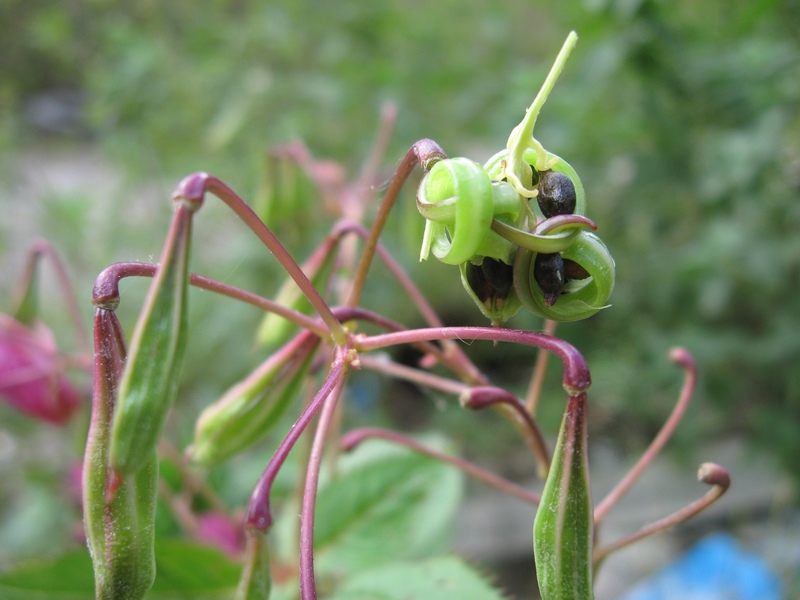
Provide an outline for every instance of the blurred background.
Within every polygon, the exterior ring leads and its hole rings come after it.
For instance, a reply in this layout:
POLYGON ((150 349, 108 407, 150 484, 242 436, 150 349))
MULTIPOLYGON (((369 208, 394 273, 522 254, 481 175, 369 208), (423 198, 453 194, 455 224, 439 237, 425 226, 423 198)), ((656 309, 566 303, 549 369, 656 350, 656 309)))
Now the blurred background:
MULTIPOLYGON (((586 187, 590 214, 618 263, 613 307, 586 321, 559 326, 558 333, 584 351, 593 372, 591 441, 600 470, 630 463, 656 433, 676 399, 682 375, 666 358, 671 346, 685 346, 696 356, 702 378, 693 405, 668 449, 672 472, 690 482, 699 461, 716 460, 732 470, 729 508, 719 510, 709 528, 731 530, 762 554, 784 556, 773 566, 797 595, 800 534, 797 500, 800 478, 800 5, 797 0, 705 1, 618 0, 473 2, 237 0, 151 2, 5 0, 0 6, 0 257, 3 299, 10 298, 28 247, 37 236, 49 239, 65 259, 89 323, 89 294, 96 274, 112 261, 157 259, 170 215, 170 193, 185 174, 204 169, 222 178, 246 199, 266 210, 281 240, 302 258, 329 226, 310 183, 299 176, 293 195, 265 204, 270 172, 269 150, 276 144, 301 138, 316 157, 338 161, 355 180, 374 144, 382 106, 396 106, 397 119, 381 173, 385 181, 413 141, 431 136, 450 154, 482 161, 501 148, 541 84, 569 30, 576 30, 580 39, 538 121, 535 137, 574 166, 586 187), (769 543, 766 532, 795 535, 769 543)), ((0 563, 54 549, 53 537, 67 543, 75 515, 55 508, 53 490, 80 448, 85 419, 60 443, 52 431, 0 405, 0 563)), ((256 364, 251 335, 257 312, 194 293, 184 413, 193 415, 256 364)), ((390 403, 376 396, 376 383, 366 376, 356 382, 367 398, 354 421, 399 423, 411 429, 442 427, 464 442, 466 454, 513 476, 530 477, 523 447, 501 424, 487 423, 396 385, 390 403)), ((274 293, 282 279, 268 253, 219 203, 209 202, 199 216, 192 270, 265 294, 274 293)), ((393 216, 386 241, 451 324, 484 324, 461 288, 457 272, 436 263, 417 263, 423 222, 415 213, 412 180, 393 216)), ((500 383, 523 390, 534 354, 507 347, 477 347, 469 353, 500 383)), ((54 288, 42 310, 63 348, 73 348, 75 340, 54 288)), ((562 409, 559 368, 553 366, 542 411, 545 429, 553 433, 562 409)), ((147 285, 126 281, 121 316, 131 325, 147 285)), ((379 271, 365 305, 384 306, 396 293, 379 271)), ((540 329, 537 319, 519 314, 508 326, 540 329)), ((416 314, 400 305, 390 316, 418 325, 416 314)), ((703 493, 692 487, 685 502, 703 493)))

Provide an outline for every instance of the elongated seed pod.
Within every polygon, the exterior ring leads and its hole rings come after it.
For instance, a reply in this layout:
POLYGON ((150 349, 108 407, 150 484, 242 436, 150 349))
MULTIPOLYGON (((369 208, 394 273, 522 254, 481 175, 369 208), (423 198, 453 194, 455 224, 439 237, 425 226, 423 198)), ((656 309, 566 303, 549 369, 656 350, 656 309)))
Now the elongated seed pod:
POLYGON ((154 451, 136 474, 121 481, 116 478, 109 465, 111 423, 115 407, 119 380, 126 355, 124 335, 114 312, 98 307, 95 316, 95 361, 93 407, 84 460, 83 487, 84 524, 95 575, 96 599, 101 600, 138 600, 144 597, 152 585, 155 577, 154 530, 158 468, 157 456, 154 451))
POLYGON ((593 520, 587 451, 587 397, 585 393, 569 397, 561 425, 553 459, 537 511, 534 523, 534 550, 537 578, 542 600, 592 600, 592 554, 593 520))
POLYGON ((118 402, 113 419, 111 443, 111 462, 114 469, 123 476, 134 473, 145 465, 156 449, 169 411, 175 399, 186 342, 186 301, 189 273, 188 268, 192 218, 195 207, 186 202, 178 202, 156 275, 153 280, 131 342, 129 357, 120 383, 118 402))
POLYGON ((304 331, 271 356, 246 378, 231 388, 219 401, 205 409, 197 420, 194 440, 188 454, 193 461, 208 466, 218 464, 251 446, 264 437, 297 395, 320 340, 308 331, 304 331))

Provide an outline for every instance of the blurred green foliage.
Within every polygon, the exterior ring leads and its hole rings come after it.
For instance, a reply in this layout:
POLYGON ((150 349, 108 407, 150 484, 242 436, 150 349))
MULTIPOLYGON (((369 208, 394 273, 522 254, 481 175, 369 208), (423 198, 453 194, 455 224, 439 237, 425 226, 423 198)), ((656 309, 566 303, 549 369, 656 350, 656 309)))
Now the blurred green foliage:
MULTIPOLYGON (((275 143, 301 137, 317 156, 336 158, 355 173, 371 148, 381 105, 391 101, 399 108, 386 174, 415 139, 434 137, 451 154, 483 160, 499 149, 533 97, 568 31, 575 29, 581 38, 537 124, 537 139, 575 166, 587 189, 590 211, 617 261, 618 281, 611 308, 585 322, 563 325, 558 332, 584 349, 594 373, 593 408, 607 430, 640 443, 651 435, 673 403, 679 375, 666 359, 667 348, 681 344, 695 353, 703 376, 701 392, 682 435, 695 442, 701 437, 741 432, 800 478, 800 334, 800 114, 800 3, 796 0, 709 1, 623 0, 471 2, 238 0, 151 2, 6 0, 0 10, 0 138, 7 152, 42 139, 21 118, 32 97, 60 87, 79 90, 86 100, 84 131, 140 181, 175 183, 182 175, 202 168, 225 178, 246 197, 253 197, 263 174, 264 153, 275 143)), ((264 291, 264 258, 227 235, 224 251, 255 290, 264 291)), ((445 271, 431 264, 415 267, 419 238, 401 239, 420 232, 398 217, 398 245, 427 292, 445 271)), ((477 318, 452 273, 453 291, 436 297, 449 321, 477 318)), ((207 321, 216 344, 230 328, 217 314, 207 321)), ((196 350, 211 362, 224 351, 211 344, 196 350)), ((126 249, 115 239, 113 260, 124 258, 126 249)), ((519 317, 508 325, 538 327, 536 322, 519 317)), ((209 243, 228 230, 206 233, 209 243)), ((153 234, 152 248, 160 247, 160 234, 153 234)), ((134 248, 132 259, 152 249, 134 248)))

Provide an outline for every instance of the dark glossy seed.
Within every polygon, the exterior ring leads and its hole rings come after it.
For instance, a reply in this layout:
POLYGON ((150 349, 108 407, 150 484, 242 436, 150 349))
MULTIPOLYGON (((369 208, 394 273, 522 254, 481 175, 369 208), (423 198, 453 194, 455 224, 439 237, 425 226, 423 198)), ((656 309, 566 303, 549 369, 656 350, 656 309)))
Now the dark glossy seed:
POLYGON ((564 287, 566 280, 564 269, 564 260, 561 255, 557 253, 551 254, 540 254, 536 256, 534 264, 534 279, 541 289, 543 293, 545 305, 552 306, 558 299, 564 287))
POLYGON ((481 265, 481 270, 486 282, 493 292, 494 296, 500 299, 507 298, 513 285, 513 271, 512 266, 493 258, 485 257, 481 265))
POLYGON ((541 172, 538 187, 537 201, 543 215, 548 218, 557 215, 574 213, 576 205, 576 191, 572 180, 566 175, 560 172, 550 170, 541 172))
POLYGON ((590 277, 590 273, 578 263, 571 260, 565 259, 564 262, 564 269, 567 280, 582 280, 590 277))
POLYGON ((468 263, 466 266, 466 276, 468 284, 480 302, 485 303, 491 297, 491 289, 487 281, 481 266, 468 263))

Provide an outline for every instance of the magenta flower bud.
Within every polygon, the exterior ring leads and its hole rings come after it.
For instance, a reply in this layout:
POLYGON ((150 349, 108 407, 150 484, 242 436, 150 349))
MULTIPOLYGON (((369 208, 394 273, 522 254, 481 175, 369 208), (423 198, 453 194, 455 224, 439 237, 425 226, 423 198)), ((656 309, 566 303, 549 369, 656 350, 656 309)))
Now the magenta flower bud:
POLYGON ((52 333, 42 325, 31 329, 5 314, 0 314, 0 397, 15 408, 36 418, 56 424, 65 423, 81 405, 81 394, 63 373, 64 361, 56 348, 52 333))

